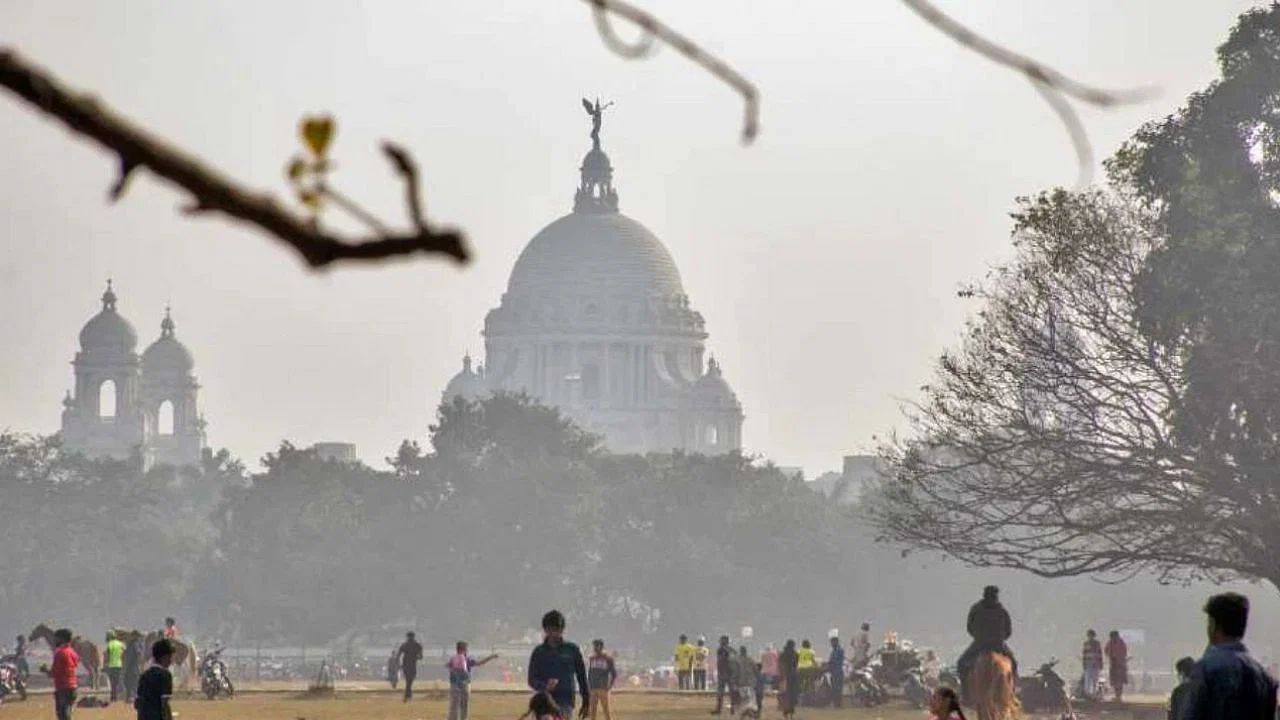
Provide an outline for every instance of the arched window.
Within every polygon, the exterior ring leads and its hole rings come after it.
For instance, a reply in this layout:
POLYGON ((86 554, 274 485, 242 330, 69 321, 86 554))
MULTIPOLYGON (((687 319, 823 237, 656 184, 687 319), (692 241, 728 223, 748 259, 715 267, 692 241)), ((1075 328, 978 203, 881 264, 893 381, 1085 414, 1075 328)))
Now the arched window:
POLYGON ((705 434, 706 444, 710 446, 714 446, 718 444, 718 435, 719 435, 717 426, 713 425, 709 425, 706 427, 705 434))
POLYGON ((114 419, 117 414, 117 390, 116 385, 113 380, 108 379, 101 384, 99 390, 99 401, 98 405, 99 413, 99 417, 103 419, 114 419))
POLYGON ((581 376, 583 398, 586 400, 595 400, 599 399, 601 390, 600 383, 600 372, 598 366, 594 364, 587 364, 582 367, 581 376))
POLYGON ((174 434, 175 420, 173 403, 168 400, 164 400, 160 405, 157 412, 157 434, 164 436, 169 436, 174 434))

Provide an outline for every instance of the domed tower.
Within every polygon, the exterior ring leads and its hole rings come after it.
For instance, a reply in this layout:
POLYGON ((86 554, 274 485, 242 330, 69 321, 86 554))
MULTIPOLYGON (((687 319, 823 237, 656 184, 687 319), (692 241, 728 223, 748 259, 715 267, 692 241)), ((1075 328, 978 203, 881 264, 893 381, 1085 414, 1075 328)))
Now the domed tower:
POLYGON ((139 359, 136 353, 137 335, 131 323, 118 312, 116 295, 109 279, 102 299, 102 309, 83 326, 79 336, 80 351, 74 357, 75 387, 74 394, 69 392, 63 402, 62 425, 63 448, 95 458, 128 459, 145 441, 143 415, 138 403, 139 359))
POLYGON ((484 379, 484 370, 482 366, 473 370, 471 357, 469 353, 464 356, 462 368, 448 383, 442 397, 442 401, 446 404, 452 403, 458 397, 471 401, 483 398, 489 391, 484 379))
POLYGON ((169 308, 166 308, 159 337, 144 351, 141 361, 140 406, 145 419, 145 452, 149 463, 183 466, 199 464, 205 443, 204 423, 198 408, 198 384, 193 374, 194 361, 191 352, 175 337, 175 327, 169 308))
POLYGON ((708 360, 706 373, 694 383, 689 399, 687 448, 705 454, 721 454, 741 447, 741 427, 743 416, 741 405, 733 391, 723 377, 719 363, 713 357, 708 360))
POLYGON ((692 309, 675 262, 663 243, 640 223, 619 212, 619 196, 613 185, 613 166, 599 142, 602 106, 583 101, 593 120, 592 147, 583 159, 572 212, 550 223, 533 237, 517 259, 499 306, 487 314, 484 330, 486 357, 485 386, 491 390, 522 391, 559 408, 586 429, 601 434, 614 452, 668 452, 679 449, 721 453, 740 449, 741 410, 717 368, 714 382, 728 392, 737 416, 717 415, 716 443, 701 442, 698 428, 707 425, 694 389, 704 377, 705 331, 703 316, 692 309))

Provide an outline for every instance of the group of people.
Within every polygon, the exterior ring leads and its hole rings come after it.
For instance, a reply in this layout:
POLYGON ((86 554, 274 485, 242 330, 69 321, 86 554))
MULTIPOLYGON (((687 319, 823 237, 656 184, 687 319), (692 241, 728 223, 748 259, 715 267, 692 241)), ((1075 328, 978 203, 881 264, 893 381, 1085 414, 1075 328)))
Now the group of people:
POLYGON ((1128 646, 1118 630, 1111 630, 1105 647, 1099 640, 1094 629, 1088 629, 1082 650, 1081 661, 1083 675, 1082 688, 1085 697, 1094 698, 1100 696, 1100 684, 1105 661, 1108 672, 1108 681, 1116 702, 1122 701, 1125 686, 1129 683, 1128 664, 1128 646))
MULTIPOLYGON (((169 669, 172 664, 175 652, 173 642, 167 638, 158 639, 150 649, 151 664, 134 678, 124 673, 131 647, 141 646, 139 640, 127 646, 116 635, 108 635, 104 663, 111 686, 111 697, 113 702, 122 695, 133 703, 138 720, 172 720, 169 700, 173 693, 172 676, 169 669)), ((38 668, 52 680, 56 720, 70 720, 78 698, 78 670, 82 660, 73 645, 74 636, 70 629, 60 628, 54 632, 55 645, 51 664, 38 668)), ((139 661, 133 667, 141 667, 139 661)))

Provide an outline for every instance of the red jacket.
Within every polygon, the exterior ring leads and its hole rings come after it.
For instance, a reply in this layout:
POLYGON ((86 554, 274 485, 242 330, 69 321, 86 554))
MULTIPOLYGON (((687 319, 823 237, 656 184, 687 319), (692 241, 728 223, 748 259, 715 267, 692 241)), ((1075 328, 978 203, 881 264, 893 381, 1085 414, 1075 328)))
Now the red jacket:
POLYGON ((77 688, 77 670, 80 660, 78 655, 69 643, 59 647, 55 650, 50 674, 56 690, 71 690, 77 688))

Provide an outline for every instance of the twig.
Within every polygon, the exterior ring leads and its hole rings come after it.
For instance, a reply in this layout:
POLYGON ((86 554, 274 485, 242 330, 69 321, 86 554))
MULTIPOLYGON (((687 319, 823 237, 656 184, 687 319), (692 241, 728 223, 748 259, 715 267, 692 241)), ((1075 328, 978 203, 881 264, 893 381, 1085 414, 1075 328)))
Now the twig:
POLYGON ((282 207, 271 195, 245 189, 192 156, 144 130, 88 96, 73 92, 47 71, 24 60, 14 49, 0 48, 0 85, 40 110, 59 119, 74 132, 89 137, 119 157, 120 175, 109 191, 113 201, 123 195, 129 177, 141 166, 189 192, 193 199, 184 211, 192 213, 219 212, 263 229, 297 251, 311 267, 323 267, 339 261, 371 261, 418 253, 447 256, 462 263, 470 258, 462 233, 452 229, 435 230, 427 227, 411 203, 410 213, 417 219, 412 233, 382 233, 369 237, 350 238, 323 232, 304 218, 282 207))
POLYGON ((623 56, 632 59, 651 54, 646 50, 637 54, 636 49, 646 42, 651 45, 655 39, 661 41, 727 84, 741 95, 744 101, 744 117, 741 136, 744 143, 751 143, 759 132, 759 93, 754 84, 740 73, 718 58, 704 50, 690 39, 664 24, 651 14, 622 0, 582 0, 594 8, 597 15, 597 27, 606 46, 623 56), (629 45, 616 36, 606 19, 601 18, 601 13, 608 13, 624 18, 644 31, 646 35, 637 44, 629 45))
POLYGON ((1065 97, 1069 96, 1098 107, 1107 107, 1144 100, 1153 94, 1152 89, 1107 90, 1076 81, 1053 68, 1022 54, 1015 52, 979 35, 958 21, 942 12, 931 0, 900 0, 929 24, 965 47, 994 62, 1026 76, 1062 121, 1071 139, 1081 166, 1079 183, 1087 185, 1092 173, 1092 147, 1077 114, 1065 97))
POLYGON ((418 175, 416 164, 409 153, 397 145, 389 141, 384 141, 381 148, 405 183, 406 197, 406 205, 411 220, 415 227, 421 228, 425 226, 418 175))

